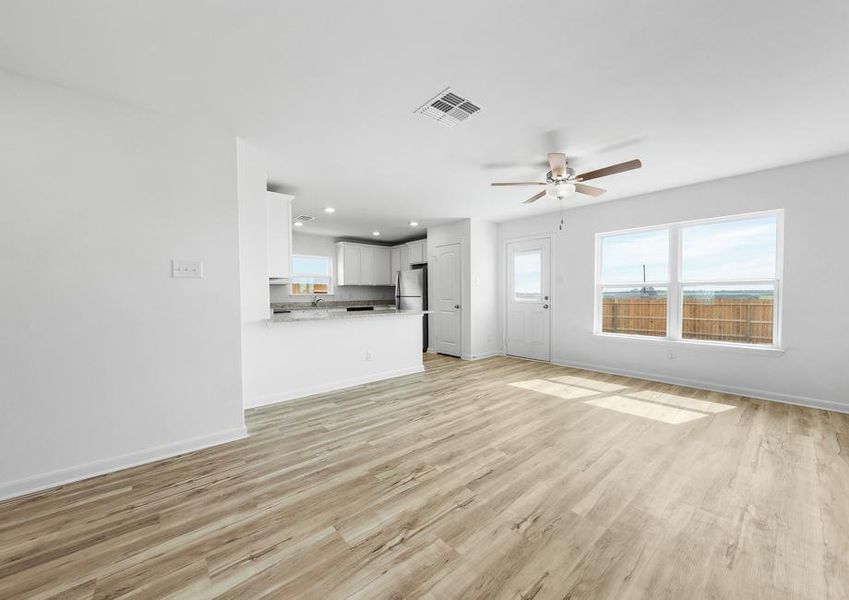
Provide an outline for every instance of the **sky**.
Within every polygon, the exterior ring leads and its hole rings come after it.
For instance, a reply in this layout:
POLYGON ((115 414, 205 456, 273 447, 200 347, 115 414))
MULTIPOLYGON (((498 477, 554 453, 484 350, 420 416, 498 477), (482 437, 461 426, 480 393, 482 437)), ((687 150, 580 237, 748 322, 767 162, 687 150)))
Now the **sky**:
POLYGON ((514 292, 522 294, 541 294, 541 251, 537 250, 518 252, 514 254, 514 292))
MULTIPOLYGON (((743 220, 690 226, 682 228, 682 281, 771 279, 775 277, 776 216, 768 216, 743 220)), ((642 265, 646 264, 646 281, 664 282, 668 280, 669 233, 666 229, 607 237, 602 241, 602 282, 609 284, 643 282, 642 265)))
POLYGON ((303 274, 314 275, 330 275, 330 261, 329 257, 314 256, 294 255, 292 258, 292 269, 293 275, 303 274))

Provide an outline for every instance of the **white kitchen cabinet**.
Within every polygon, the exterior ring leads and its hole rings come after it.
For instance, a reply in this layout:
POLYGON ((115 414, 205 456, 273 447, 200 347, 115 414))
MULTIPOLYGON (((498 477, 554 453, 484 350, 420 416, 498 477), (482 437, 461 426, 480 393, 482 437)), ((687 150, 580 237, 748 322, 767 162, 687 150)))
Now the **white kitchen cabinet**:
POLYGON ((417 264, 425 262, 425 240, 419 240, 407 243, 409 264, 417 264))
POLYGON ((409 248, 406 244, 401 246, 400 247, 400 270, 407 270, 410 268, 409 253, 409 248))
POLYGON ((373 267, 373 279, 374 285, 393 285, 394 278, 391 269, 391 250, 387 247, 372 247, 373 267))
POLYGON ((291 202, 294 196, 271 192, 266 192, 266 198, 267 256, 268 276, 272 283, 287 283, 291 274, 292 237, 291 202))
POLYGON ((401 246, 396 246, 391 248, 390 257, 390 266, 391 280, 393 284, 396 280, 398 272, 401 270, 401 246))
POLYGON ((362 275, 361 247, 355 244, 341 243, 337 243, 337 285, 361 285, 362 275))
POLYGON ((371 246, 360 246, 360 285, 374 285, 374 248, 371 246))
POLYGON ((337 285, 377 285, 386 286, 393 285, 394 280, 391 271, 391 263, 390 248, 382 246, 344 242, 338 242, 336 267, 337 273, 337 285))

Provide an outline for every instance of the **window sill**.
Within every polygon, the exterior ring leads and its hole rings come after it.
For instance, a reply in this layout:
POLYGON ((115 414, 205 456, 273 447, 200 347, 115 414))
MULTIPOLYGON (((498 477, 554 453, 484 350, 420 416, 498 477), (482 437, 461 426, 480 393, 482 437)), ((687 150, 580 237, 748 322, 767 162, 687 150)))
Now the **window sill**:
POLYGON ((714 348, 722 350, 764 355, 779 356, 785 352, 784 348, 771 346, 739 344, 696 340, 674 340, 667 337, 659 337, 632 335, 600 332, 596 332, 592 334, 597 337, 634 341, 645 341, 658 344, 665 344, 678 347, 683 346, 693 346, 701 348, 714 348))

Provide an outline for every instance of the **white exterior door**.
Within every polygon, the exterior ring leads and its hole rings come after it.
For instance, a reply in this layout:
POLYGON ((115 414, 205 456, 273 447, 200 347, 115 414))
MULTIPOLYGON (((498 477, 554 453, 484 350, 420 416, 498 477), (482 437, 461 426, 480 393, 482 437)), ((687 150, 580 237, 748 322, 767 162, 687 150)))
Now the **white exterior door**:
POLYGON ((436 247, 436 294, 435 318, 436 332, 436 352, 461 357, 461 248, 459 243, 436 247))
POLYGON ((549 238, 536 239, 510 242, 507 247, 506 349, 506 353, 510 355, 546 361, 550 360, 551 311, 550 290, 550 260, 551 242, 549 238))

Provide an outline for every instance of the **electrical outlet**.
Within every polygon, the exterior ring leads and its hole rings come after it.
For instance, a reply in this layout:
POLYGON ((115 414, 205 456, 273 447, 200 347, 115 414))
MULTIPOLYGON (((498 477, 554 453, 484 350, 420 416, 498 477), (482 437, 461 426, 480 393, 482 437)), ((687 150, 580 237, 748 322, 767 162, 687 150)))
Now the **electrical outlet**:
POLYGON ((676 355, 675 352, 669 351, 667 354, 668 359, 670 360, 674 360, 676 359, 676 355))
POLYGON ((365 360, 367 361, 371 361, 373 358, 373 353, 370 351, 366 351, 365 356, 365 360))
POLYGON ((188 260, 172 259, 171 263, 172 273, 172 278, 203 278, 203 266, 201 260, 188 260))

